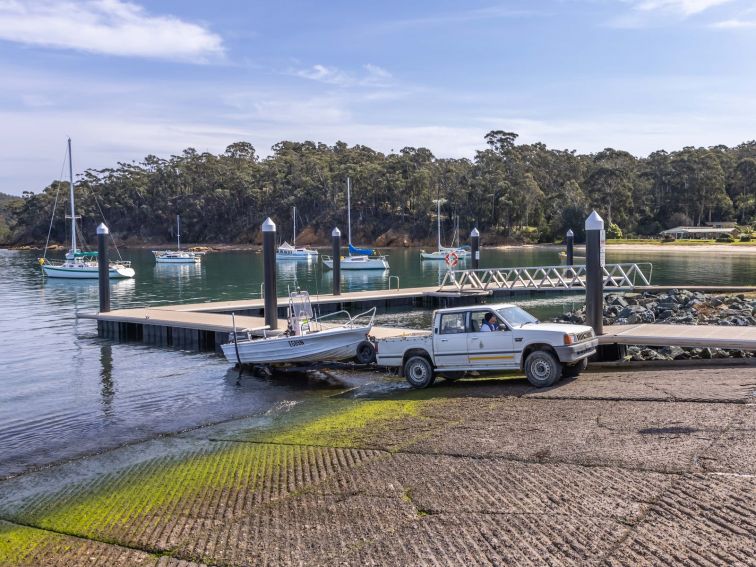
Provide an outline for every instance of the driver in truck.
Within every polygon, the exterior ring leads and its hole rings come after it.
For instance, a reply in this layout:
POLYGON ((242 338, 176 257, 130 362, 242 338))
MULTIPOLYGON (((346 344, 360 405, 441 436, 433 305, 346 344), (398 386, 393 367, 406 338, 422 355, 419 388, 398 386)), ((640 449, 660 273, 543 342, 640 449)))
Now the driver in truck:
POLYGON ((499 327, 496 316, 493 312, 489 312, 484 315, 483 321, 481 325, 480 332, 491 332, 499 330, 499 327))

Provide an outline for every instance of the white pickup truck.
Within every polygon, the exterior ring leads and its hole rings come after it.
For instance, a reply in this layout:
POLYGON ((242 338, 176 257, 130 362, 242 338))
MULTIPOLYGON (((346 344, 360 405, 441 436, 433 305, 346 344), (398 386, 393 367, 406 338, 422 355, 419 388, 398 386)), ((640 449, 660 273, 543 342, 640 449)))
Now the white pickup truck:
POLYGON ((411 385, 418 388, 424 388, 432 384, 438 374, 449 380, 455 380, 472 371, 479 372, 512 370, 524 370, 530 383, 538 388, 552 385, 563 376, 576 376, 587 367, 587 358, 595 353, 598 342, 591 327, 582 325, 543 323, 516 305, 508 304, 441 309, 434 312, 432 331, 377 340, 377 365, 389 367, 397 367, 411 385))

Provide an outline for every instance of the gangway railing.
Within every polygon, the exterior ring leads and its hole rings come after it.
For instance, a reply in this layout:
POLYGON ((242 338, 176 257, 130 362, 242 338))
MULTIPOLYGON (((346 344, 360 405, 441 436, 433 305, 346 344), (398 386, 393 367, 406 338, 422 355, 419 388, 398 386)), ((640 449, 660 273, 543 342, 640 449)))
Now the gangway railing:
MULTIPOLYGON (((586 289, 586 265, 560 265, 555 266, 520 267, 477 269, 449 270, 444 276, 437 291, 442 291, 453 288, 460 292, 469 291, 481 291, 503 289, 536 289, 540 290, 557 289, 586 289)), ((633 289, 637 285, 649 286, 653 268, 652 263, 625 263, 603 265, 604 288, 623 290, 633 289)))

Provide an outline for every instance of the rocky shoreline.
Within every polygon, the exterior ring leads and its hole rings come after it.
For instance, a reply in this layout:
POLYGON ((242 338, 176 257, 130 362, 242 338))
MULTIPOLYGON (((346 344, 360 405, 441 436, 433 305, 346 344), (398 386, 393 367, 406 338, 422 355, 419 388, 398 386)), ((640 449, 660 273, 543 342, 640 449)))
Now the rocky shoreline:
MULTIPOLYGON (((655 293, 651 292, 616 294, 605 295, 603 315, 605 325, 616 325, 650 323, 694 325, 756 326, 756 299, 742 294, 728 295, 710 294, 682 289, 673 289, 666 292, 655 293)), ((750 358, 754 356, 752 352, 733 349, 705 348, 685 348, 676 346, 648 347, 640 346, 628 346, 626 359, 635 361, 658 360, 710 359, 729 358, 750 358)), ((582 324, 586 323, 586 311, 584 306, 579 309, 565 314, 557 319, 558 321, 582 324)))

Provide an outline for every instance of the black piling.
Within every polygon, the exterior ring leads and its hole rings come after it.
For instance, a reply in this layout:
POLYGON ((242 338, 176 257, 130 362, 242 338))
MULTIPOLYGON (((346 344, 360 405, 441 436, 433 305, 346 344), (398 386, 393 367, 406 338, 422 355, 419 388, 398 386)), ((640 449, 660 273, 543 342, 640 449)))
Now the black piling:
POLYGON ((605 263, 605 254, 604 250, 605 242, 604 222, 595 209, 585 221, 586 237, 586 303, 587 323, 592 327, 597 336, 603 334, 603 267, 605 263))
POLYGON ((276 270, 275 245, 276 231, 276 224, 268 217, 262 225, 263 239, 263 259, 264 277, 263 281, 264 305, 264 312, 265 324, 272 329, 278 329, 276 270))
POLYGON ((332 232, 332 244, 333 276, 332 291, 333 295, 340 295, 340 270, 341 248, 341 233, 338 228, 334 228, 332 232))
POLYGON ((566 234, 566 264, 570 266, 574 266, 574 235, 573 230, 569 229, 566 234))
POLYGON ((107 239, 109 232, 108 227, 102 222, 96 229, 98 245, 98 265, 99 287, 99 312, 105 313, 110 311, 110 293, 109 270, 107 239))
POLYGON ((479 265, 480 253, 479 249, 480 239, 480 234, 477 228, 474 228, 470 234, 471 242, 471 249, 472 269, 479 269, 479 265))

